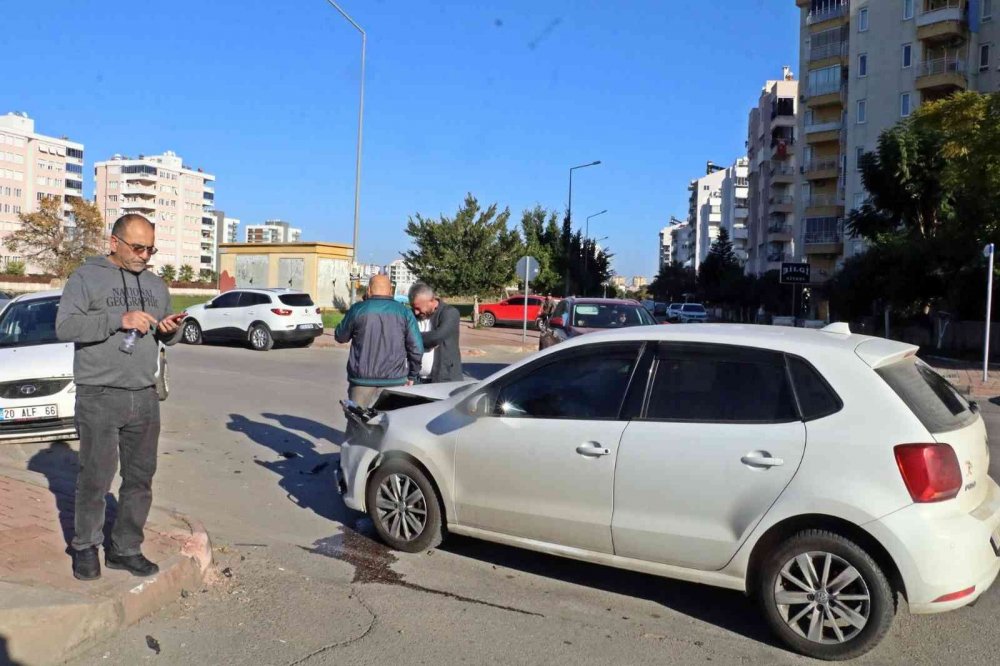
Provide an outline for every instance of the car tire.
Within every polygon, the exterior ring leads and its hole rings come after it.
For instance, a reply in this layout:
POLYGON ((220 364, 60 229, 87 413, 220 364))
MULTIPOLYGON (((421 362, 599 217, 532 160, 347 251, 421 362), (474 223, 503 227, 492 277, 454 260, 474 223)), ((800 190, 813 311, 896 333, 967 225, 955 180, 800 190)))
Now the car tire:
POLYGON ((443 536, 443 524, 440 500, 434 486, 417 466, 405 459, 391 459, 376 469, 369 482, 366 491, 366 507, 380 538, 393 549, 413 553, 433 548, 441 543, 443 536), (397 508, 401 498, 413 500, 405 502, 406 510, 401 519, 397 508))
POLYGON ((186 344, 197 345, 201 344, 203 340, 202 331, 199 324, 194 319, 189 319, 184 324, 182 339, 186 344))
POLYGON ((854 659, 870 651, 884 638, 891 626, 895 611, 895 593, 880 566, 861 546, 844 536, 824 530, 807 530, 792 536, 767 555, 759 570, 757 596, 768 624, 778 637, 792 649, 806 656, 829 661, 854 659), (803 567, 810 567, 807 574, 803 567))
POLYGON ((493 327, 496 323, 496 319, 492 312, 484 312, 480 317, 479 324, 484 327, 489 328, 493 327))
POLYGON ((274 339, 269 329, 266 325, 258 323, 251 326, 248 332, 248 342, 251 348, 256 351, 268 351, 272 349, 274 345, 274 339))
POLYGON ((159 374, 156 379, 156 390, 160 401, 165 401, 169 395, 169 372, 165 352, 161 349, 159 353, 160 359, 160 369, 159 374))

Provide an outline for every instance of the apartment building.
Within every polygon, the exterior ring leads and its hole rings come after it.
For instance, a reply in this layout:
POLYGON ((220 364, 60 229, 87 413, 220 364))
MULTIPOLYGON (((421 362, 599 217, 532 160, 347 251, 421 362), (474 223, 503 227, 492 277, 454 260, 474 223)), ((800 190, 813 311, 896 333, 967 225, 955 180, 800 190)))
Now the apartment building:
POLYGON ((221 264, 221 244, 227 244, 238 243, 238 228, 240 223, 239 219, 228 217, 224 211, 216 210, 212 213, 215 220, 215 231, 216 249, 215 262, 211 269, 217 273, 221 264))
POLYGON ((694 236, 693 229, 689 222, 681 222, 670 226, 670 232, 672 237, 671 242, 671 263, 677 263, 684 267, 694 268, 694 236))
POLYGON ((800 31, 800 57, 805 83, 802 95, 806 108, 798 123, 803 140, 799 154, 803 168, 797 184, 802 195, 795 208, 802 222, 799 226, 800 258, 811 263, 814 282, 828 279, 844 259, 864 250, 863 243, 844 237, 843 222, 846 213, 862 204, 866 197, 858 167, 861 154, 876 149, 879 134, 910 114, 921 103, 942 98, 961 90, 996 91, 1000 82, 997 53, 1000 44, 1000 14, 993 14, 994 0, 795 0, 801 12, 800 31))
POLYGON ((799 85, 790 68, 785 66, 780 80, 768 80, 762 88, 757 107, 751 109, 748 120, 748 209, 745 271, 749 274, 758 275, 780 268, 780 262, 791 260, 795 252, 795 186, 798 172, 795 148, 797 119, 799 112, 799 85))
MULTIPOLYGON (((22 112, 12 112, 0 117, 0 270, 9 263, 25 261, 23 257, 10 252, 3 243, 4 239, 21 226, 18 214, 35 212, 43 198, 56 198, 63 202, 63 213, 68 227, 73 224, 69 201, 71 197, 83 198, 83 169, 84 145, 64 138, 57 138, 36 133, 34 120, 22 112)), ((26 261, 28 272, 33 272, 39 269, 26 261)))
POLYGON ((145 216, 155 225, 158 253, 151 257, 150 264, 154 271, 171 264, 178 272, 182 266, 189 265, 197 276, 201 270, 215 270, 217 259, 216 219, 213 213, 215 192, 214 188, 215 176, 184 164, 182 158, 170 150, 161 155, 141 156, 135 159, 117 153, 109 160, 95 163, 96 202, 102 213, 109 232, 115 220, 124 214, 135 213, 145 216))
POLYGON ((659 243, 658 268, 661 269, 672 262, 673 251, 672 246, 674 237, 672 233, 672 226, 666 226, 659 231, 659 243))
POLYGON ((725 168, 709 161, 706 166, 706 176, 688 182, 689 202, 688 220, 693 238, 693 267, 697 270, 707 256, 711 246, 718 234, 718 230, 722 222, 722 185, 727 175, 725 168))
POLYGON ((727 230, 736 256, 742 262, 746 262, 748 255, 747 251, 748 231, 747 225, 749 214, 748 204, 749 190, 749 160, 745 157, 737 159, 734 164, 726 169, 726 176, 723 181, 721 190, 722 208, 722 219, 721 226, 727 230))
POLYGON ((301 229, 292 227, 288 222, 276 219, 270 219, 259 225, 248 225, 245 229, 245 243, 292 243, 301 241, 301 229))

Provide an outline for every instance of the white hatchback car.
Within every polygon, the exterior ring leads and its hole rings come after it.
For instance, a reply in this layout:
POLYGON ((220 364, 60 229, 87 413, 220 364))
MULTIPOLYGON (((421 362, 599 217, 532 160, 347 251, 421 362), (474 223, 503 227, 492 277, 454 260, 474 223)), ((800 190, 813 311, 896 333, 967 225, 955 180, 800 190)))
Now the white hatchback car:
POLYGON ((189 344, 199 344, 203 341, 243 341, 257 351, 269 351, 276 342, 297 346, 307 346, 323 333, 323 322, 320 308, 316 307, 309 294, 289 289, 235 289, 221 294, 207 303, 187 308, 182 339, 189 344))
MULTIPOLYGON (((16 442, 21 443, 69 440, 77 438, 74 418, 76 388, 73 382, 74 344, 59 341, 56 336, 56 319, 62 290, 54 290, 25 295, 12 299, 0 314, 0 444, 16 442)), ((165 348, 161 343, 157 359, 156 382, 160 400, 166 399, 169 390, 165 348)))
POLYGON ((345 404, 355 434, 342 446, 337 485, 349 507, 370 514, 380 538, 396 549, 414 552, 436 545, 446 531, 617 567, 744 591, 757 598, 771 627, 784 642, 801 653, 823 659, 849 659, 871 650, 889 630, 900 593, 913 613, 937 613, 975 602, 1000 573, 1000 487, 988 475, 989 455, 984 424, 977 409, 915 355, 915 346, 850 333, 843 323, 820 330, 731 325, 637 328, 583 336, 525 359, 480 382, 419 386, 385 392, 373 411, 345 404))

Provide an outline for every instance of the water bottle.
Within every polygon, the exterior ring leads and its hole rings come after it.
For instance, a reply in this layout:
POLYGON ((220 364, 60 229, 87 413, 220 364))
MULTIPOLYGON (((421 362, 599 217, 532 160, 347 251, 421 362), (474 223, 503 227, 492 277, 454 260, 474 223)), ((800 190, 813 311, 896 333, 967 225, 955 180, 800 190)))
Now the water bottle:
POLYGON ((127 354, 132 354, 139 336, 137 329, 129 329, 119 346, 119 350, 127 354))

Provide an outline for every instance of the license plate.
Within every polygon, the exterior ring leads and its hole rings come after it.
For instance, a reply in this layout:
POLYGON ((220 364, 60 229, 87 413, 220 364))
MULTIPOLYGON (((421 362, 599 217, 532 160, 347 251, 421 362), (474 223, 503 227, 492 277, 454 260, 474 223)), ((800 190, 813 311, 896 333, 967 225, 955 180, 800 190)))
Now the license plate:
POLYGON ((31 406, 11 408, 0 408, 0 422, 24 421, 54 418, 58 418, 58 410, 57 405, 39 405, 37 406, 31 406))
POLYGON ((300 324, 299 326, 298 324, 298 329, 303 330, 315 330, 315 329, 320 327, 319 325, 313 324, 300 324))

